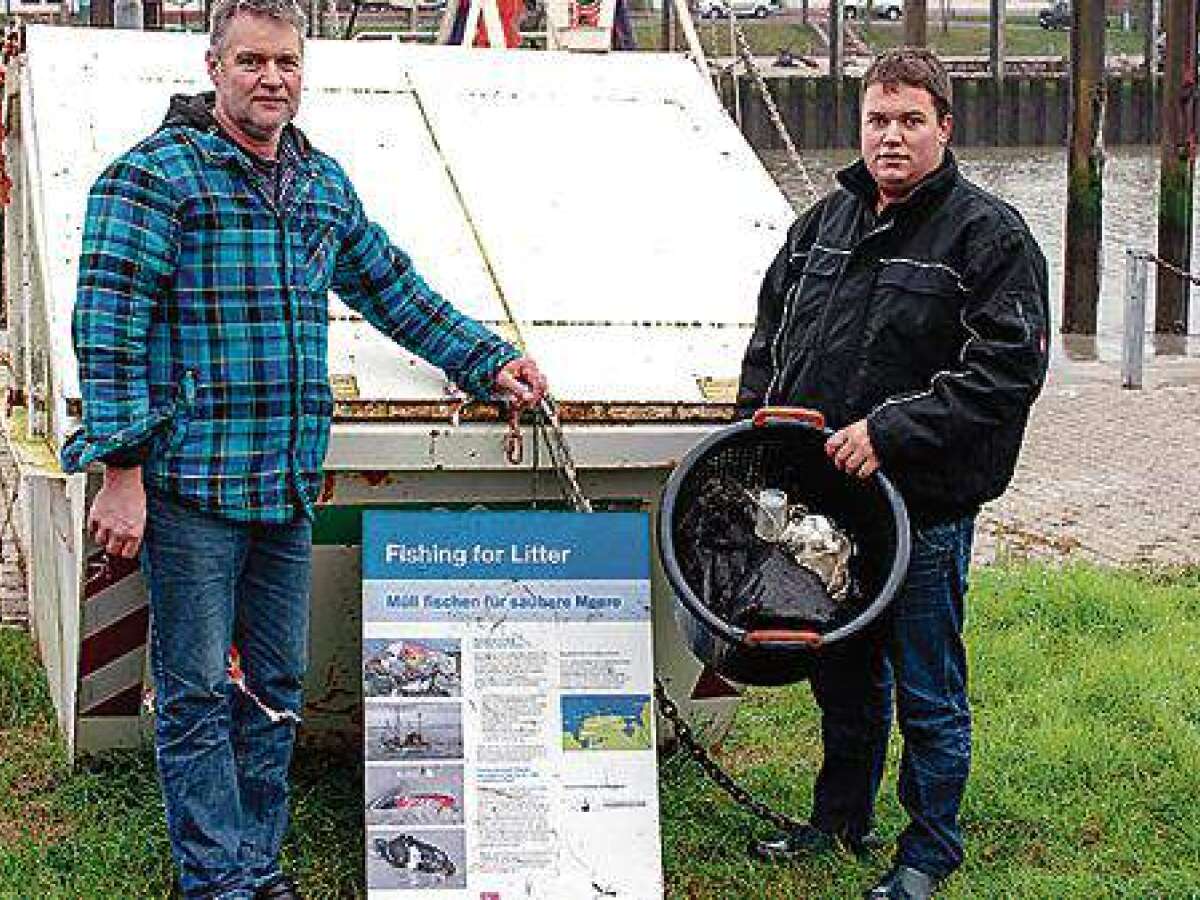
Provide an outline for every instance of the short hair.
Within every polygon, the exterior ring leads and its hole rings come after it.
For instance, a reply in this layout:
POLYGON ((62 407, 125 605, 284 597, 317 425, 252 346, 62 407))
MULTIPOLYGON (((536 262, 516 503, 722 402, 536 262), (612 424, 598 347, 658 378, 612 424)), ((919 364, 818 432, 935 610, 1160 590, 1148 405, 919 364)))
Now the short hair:
POLYGON ((210 17, 210 49, 217 53, 224 49, 224 44, 231 22, 240 11, 276 20, 294 26, 302 42, 307 29, 307 19, 304 12, 296 0, 216 0, 212 7, 210 17))
POLYGON ((952 90, 950 77, 943 64, 936 54, 924 47, 902 46, 887 50, 877 56, 865 73, 862 83, 863 92, 873 84, 880 84, 887 88, 894 88, 901 85, 925 89, 931 96, 939 121, 952 112, 952 90))

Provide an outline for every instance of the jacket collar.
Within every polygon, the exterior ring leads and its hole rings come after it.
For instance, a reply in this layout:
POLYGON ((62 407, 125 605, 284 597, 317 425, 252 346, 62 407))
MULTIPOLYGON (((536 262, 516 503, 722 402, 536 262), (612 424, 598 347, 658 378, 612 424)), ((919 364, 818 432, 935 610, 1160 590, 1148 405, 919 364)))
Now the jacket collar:
MULTIPOLYGON (((947 147, 941 165, 919 182, 906 198, 887 207, 887 214, 892 217, 905 211, 919 208, 944 197, 954 185, 958 177, 958 167, 953 152, 947 147)), ((844 188, 873 210, 878 196, 878 186, 868 170, 864 160, 860 159, 838 172, 836 178, 844 188)))

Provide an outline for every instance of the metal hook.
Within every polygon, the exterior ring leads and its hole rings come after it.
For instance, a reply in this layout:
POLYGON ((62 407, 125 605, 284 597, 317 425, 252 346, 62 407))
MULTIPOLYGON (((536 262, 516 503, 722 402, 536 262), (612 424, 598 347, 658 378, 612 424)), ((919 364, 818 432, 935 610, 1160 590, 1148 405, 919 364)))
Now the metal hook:
POLYGON ((511 465, 518 466, 523 462, 524 449, 523 436, 519 426, 520 410, 515 404, 510 407, 508 422, 509 426, 505 441, 505 454, 508 461, 511 465))

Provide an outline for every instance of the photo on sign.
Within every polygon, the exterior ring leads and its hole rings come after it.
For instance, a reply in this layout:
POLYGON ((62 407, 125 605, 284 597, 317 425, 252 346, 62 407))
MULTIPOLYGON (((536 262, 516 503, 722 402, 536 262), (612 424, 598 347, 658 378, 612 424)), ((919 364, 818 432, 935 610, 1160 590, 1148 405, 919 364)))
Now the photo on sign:
POLYGON ((461 697, 461 641, 452 639, 422 638, 381 639, 370 638, 363 641, 363 688, 365 698, 436 697, 461 697))
POLYGON ((365 812, 367 825, 411 826, 416 825, 457 825, 463 823, 463 795, 464 775, 462 765, 405 765, 371 766, 366 769, 366 797, 365 812))
POLYGON ((411 889, 466 888, 466 842, 464 829, 446 830, 399 831, 370 829, 367 833, 367 882, 370 889, 411 889))
POLYGON ((461 706, 456 703, 422 702, 402 703, 373 703, 366 706, 366 757, 368 761, 402 761, 463 758, 463 728, 461 706))
POLYGON ((561 707, 563 727, 562 744, 564 751, 648 750, 654 746, 652 724, 653 711, 650 696, 646 694, 585 694, 561 696, 561 707))

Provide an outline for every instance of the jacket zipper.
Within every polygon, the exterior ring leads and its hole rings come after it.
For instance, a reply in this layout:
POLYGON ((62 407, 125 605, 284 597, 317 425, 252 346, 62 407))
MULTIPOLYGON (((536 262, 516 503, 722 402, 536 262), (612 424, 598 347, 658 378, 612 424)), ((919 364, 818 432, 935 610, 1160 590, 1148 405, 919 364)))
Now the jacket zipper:
MULTIPOLYGON (((871 310, 874 304, 875 286, 878 276, 877 270, 872 281, 872 290, 867 295, 863 302, 864 307, 860 314, 856 349, 854 359, 860 360, 866 336, 866 329, 871 310)), ((850 259, 853 257, 853 253, 866 244, 869 240, 878 235, 890 230, 894 221, 894 216, 870 231, 857 243, 852 251, 850 259)), ((846 379, 842 390, 841 405, 844 411, 848 406, 851 388, 854 382, 854 375, 846 379)))
POLYGON ((790 287, 785 297, 784 307, 779 327, 771 344, 771 356, 772 374, 764 395, 764 405, 771 406, 771 398, 781 371, 781 347, 783 336, 787 330, 787 324, 790 317, 793 302, 799 289, 804 283, 806 272, 798 282, 794 282, 790 287))

